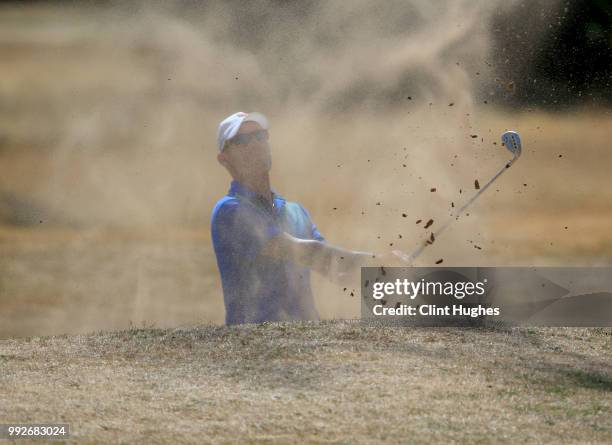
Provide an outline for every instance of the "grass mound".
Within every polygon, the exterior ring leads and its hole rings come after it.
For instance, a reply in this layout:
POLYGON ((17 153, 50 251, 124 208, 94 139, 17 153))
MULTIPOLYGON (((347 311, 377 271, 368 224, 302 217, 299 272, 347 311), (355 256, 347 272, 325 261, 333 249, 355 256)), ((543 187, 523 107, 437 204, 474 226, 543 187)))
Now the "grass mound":
POLYGON ((6 422, 68 422, 78 442, 216 443, 223 442, 269 443, 312 442, 339 443, 407 442, 436 443, 454 441, 474 443, 557 443, 578 442, 605 443, 612 441, 611 409, 612 380, 611 329, 545 328, 482 329, 365 327, 357 322, 338 321, 315 323, 283 323, 231 327, 209 326, 175 329, 140 329, 83 335, 0 340, 0 417, 6 422))

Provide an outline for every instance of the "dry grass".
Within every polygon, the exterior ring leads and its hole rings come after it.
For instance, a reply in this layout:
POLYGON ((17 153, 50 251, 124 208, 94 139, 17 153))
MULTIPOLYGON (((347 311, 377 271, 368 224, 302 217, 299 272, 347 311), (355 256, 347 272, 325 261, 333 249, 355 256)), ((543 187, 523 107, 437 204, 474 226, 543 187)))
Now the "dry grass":
MULTIPOLYGON (((86 227, 102 225, 185 226, 206 231, 212 205, 226 190, 228 177, 214 159, 215 129, 220 117, 236 107, 261 108, 272 117, 273 187, 289 198, 305 204, 329 241, 357 249, 387 250, 390 244, 408 251, 427 233, 412 223, 419 218, 446 218, 453 203, 464 203, 477 177, 483 183, 508 157, 499 146, 499 133, 509 127, 521 131, 525 146, 523 157, 446 237, 422 258, 426 265, 444 256, 446 264, 607 264, 612 258, 609 203, 612 198, 609 175, 612 116, 609 110, 557 114, 523 109, 510 113, 479 100, 475 91, 485 87, 484 77, 464 71, 467 83, 448 77, 450 91, 414 85, 413 99, 389 109, 357 105, 354 111, 332 114, 311 101, 283 102, 275 89, 270 103, 254 101, 240 88, 266 85, 295 80, 283 70, 252 80, 259 67, 239 47, 234 54, 232 35, 221 34, 228 42, 215 40, 212 23, 182 20, 171 14, 128 14, 121 8, 68 7, 55 5, 7 6, 0 9, 0 57, 10 61, 0 75, 0 223, 42 224, 38 229, 52 225, 86 227), (470 240, 484 249, 477 252, 470 240)), ((367 60, 366 48, 356 44, 337 53, 340 62, 347 51, 367 60)), ((334 64, 318 66, 323 87, 334 64)), ((449 49, 440 61, 463 58, 449 49)), ((340 91, 348 79, 334 79, 340 91)), ((226 16, 217 11, 221 29, 226 16)), ((426 57, 412 63, 427 65, 426 57)), ((385 41, 373 34, 371 42, 385 41)))
POLYGON ((611 407, 612 381, 611 355, 612 333, 609 329, 454 329, 372 328, 352 322, 317 323, 269 324, 234 327, 197 327, 171 330, 143 329, 75 336, 25 338, 0 341, 0 418, 4 421, 25 422, 50 421, 71 423, 74 443, 297 443, 609 443, 612 439, 611 407))

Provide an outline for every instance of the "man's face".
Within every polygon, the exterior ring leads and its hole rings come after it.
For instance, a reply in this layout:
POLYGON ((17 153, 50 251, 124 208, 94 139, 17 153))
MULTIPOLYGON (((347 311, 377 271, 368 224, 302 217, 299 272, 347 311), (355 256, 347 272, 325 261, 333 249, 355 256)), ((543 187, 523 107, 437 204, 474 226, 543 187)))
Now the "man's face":
MULTIPOLYGON (((265 131, 257 122, 247 121, 242 124, 235 137, 228 141, 224 149, 220 155, 226 162, 237 174, 241 176, 265 173, 271 169, 271 153, 267 138, 261 140, 256 137, 257 132, 265 131)), ((260 138, 264 135, 259 133, 260 138)))

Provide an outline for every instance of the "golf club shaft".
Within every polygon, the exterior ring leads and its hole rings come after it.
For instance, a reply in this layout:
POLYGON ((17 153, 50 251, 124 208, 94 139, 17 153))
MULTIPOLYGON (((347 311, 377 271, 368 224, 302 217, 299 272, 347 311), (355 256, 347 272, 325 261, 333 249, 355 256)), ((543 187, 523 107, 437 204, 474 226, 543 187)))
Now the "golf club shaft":
MULTIPOLYGON (((500 175, 514 163, 518 156, 516 155, 509 161, 471 198, 447 220, 445 224, 440 227, 437 231, 433 233, 434 240, 455 220, 486 190, 500 175)), ((414 261, 429 244, 426 240, 416 249, 410 255, 404 255, 403 259, 410 262, 414 261)))

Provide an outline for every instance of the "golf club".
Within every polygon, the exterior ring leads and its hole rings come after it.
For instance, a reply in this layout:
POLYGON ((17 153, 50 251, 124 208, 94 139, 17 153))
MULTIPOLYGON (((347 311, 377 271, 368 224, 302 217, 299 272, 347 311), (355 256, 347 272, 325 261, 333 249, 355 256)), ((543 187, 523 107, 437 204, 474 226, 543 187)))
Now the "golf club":
MULTIPOLYGON (((457 220, 462 213, 509 167, 518 159, 521 154, 522 148, 520 137, 518 133, 514 131, 506 131, 501 135, 502 144, 511 152, 513 156, 485 185, 481 187, 479 191, 452 215, 450 219, 435 232, 433 234, 432 240, 437 239, 442 232, 451 224, 453 220, 457 220)), ((412 263, 431 242, 429 239, 424 241, 421 245, 408 255, 398 251, 393 252, 407 262, 412 263)))

